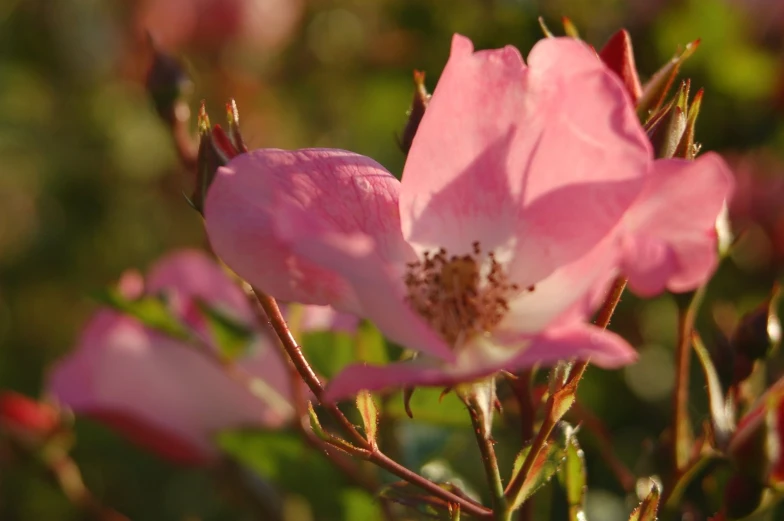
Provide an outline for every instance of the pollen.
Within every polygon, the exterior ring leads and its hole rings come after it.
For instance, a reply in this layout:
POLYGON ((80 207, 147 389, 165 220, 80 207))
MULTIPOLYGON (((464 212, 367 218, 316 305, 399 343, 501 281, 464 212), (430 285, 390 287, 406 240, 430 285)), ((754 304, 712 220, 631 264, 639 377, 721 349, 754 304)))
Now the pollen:
POLYGON ((422 260, 408 264, 405 279, 408 303, 455 349, 475 335, 492 331, 509 310, 509 298, 519 292, 518 285, 510 282, 507 273, 492 252, 483 255, 479 242, 474 242, 472 254, 450 256, 445 249, 424 253, 422 260))

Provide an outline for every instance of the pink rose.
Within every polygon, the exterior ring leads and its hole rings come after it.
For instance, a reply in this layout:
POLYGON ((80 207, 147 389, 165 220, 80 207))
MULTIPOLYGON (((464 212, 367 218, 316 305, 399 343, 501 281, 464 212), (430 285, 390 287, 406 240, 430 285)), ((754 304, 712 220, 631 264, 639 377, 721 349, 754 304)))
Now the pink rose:
POLYGON ((253 285, 282 300, 329 305, 370 319, 392 340, 421 353, 415 360, 383 366, 351 365, 338 375, 327 388, 326 399, 344 398, 359 390, 424 385, 448 385, 479 379, 503 369, 510 371, 576 357, 610 368, 633 362, 637 354, 622 338, 588 323, 617 273, 628 275, 630 288, 644 296, 668 289, 678 292, 694 289, 708 278, 717 264, 715 221, 733 184, 722 158, 709 152, 693 162, 678 159, 656 160, 623 83, 584 43, 568 38, 544 39, 531 50, 527 66, 515 47, 475 52, 469 39, 455 35, 451 55, 413 141, 401 182, 370 158, 342 150, 310 149, 291 151, 262 149, 238 156, 219 171, 208 193, 205 210, 206 226, 213 248, 230 267, 253 285))

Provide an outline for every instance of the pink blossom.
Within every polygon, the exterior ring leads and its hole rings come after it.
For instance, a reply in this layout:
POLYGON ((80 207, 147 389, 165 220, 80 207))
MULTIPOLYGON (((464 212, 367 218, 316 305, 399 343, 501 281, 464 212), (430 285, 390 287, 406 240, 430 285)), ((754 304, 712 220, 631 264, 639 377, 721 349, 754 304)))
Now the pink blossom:
POLYGON ((609 368, 631 363, 636 352, 617 335, 587 323, 619 270, 629 277, 630 288, 643 295, 694 289, 707 279, 717 264, 715 220, 732 185, 725 163, 715 154, 705 154, 695 161, 653 159, 652 150, 621 80, 582 42, 561 38, 541 40, 530 53, 527 67, 516 48, 474 52, 470 40, 455 35, 451 55, 418 130, 400 182, 372 159, 342 150, 310 149, 291 151, 261 149, 237 157, 219 171, 206 199, 206 228, 214 249, 243 279, 283 300, 329 305, 370 319, 392 340, 421 353, 414 361, 383 366, 351 365, 339 374, 327 387, 327 399, 346 397, 362 388, 371 390, 414 385, 446 385, 478 379, 502 369, 511 370, 577 357, 609 368))
POLYGON ((184 47, 198 47, 204 49, 217 50, 237 40, 258 50, 274 50, 285 44, 296 29, 304 10, 304 2, 300 0, 133 0, 138 5, 137 22, 140 28, 150 33, 158 45, 169 50, 180 50, 184 47))
MULTIPOLYGON (((257 330, 256 338, 249 354, 237 361, 237 368, 255 381, 255 393, 229 375, 214 358, 198 351, 206 347, 190 345, 144 326, 134 318, 108 310, 100 310, 84 329, 76 349, 55 367, 49 382, 49 392, 63 405, 108 424, 133 440, 176 462, 202 464, 215 460, 219 455, 211 437, 219 430, 240 427, 277 428, 292 417, 288 371, 266 327, 258 324, 243 291, 205 254, 195 251, 180 251, 161 259, 150 271, 145 283, 138 274, 130 273, 122 278, 118 288, 127 298, 163 294, 174 314, 211 344, 205 320, 196 303, 200 300, 257 330)), ((331 325, 330 320, 323 320, 321 326, 331 325)), ((317 308, 316 313, 323 317, 325 313, 317 308)))

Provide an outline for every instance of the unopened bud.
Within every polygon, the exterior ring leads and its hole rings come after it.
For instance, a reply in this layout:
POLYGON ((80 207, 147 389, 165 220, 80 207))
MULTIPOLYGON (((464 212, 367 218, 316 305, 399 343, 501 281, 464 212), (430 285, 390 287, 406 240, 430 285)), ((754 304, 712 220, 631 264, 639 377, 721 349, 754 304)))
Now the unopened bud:
POLYGON ((662 109, 651 116, 645 127, 657 158, 672 158, 676 151, 682 139, 687 126, 688 96, 691 82, 684 80, 675 97, 662 109))
POLYGON ((431 96, 427 91, 425 85, 425 72, 415 70, 413 74, 415 89, 413 99, 408 114, 408 120, 404 129, 403 134, 399 141, 399 145, 402 151, 407 154, 411 147, 418 128, 428 106, 431 96))
POLYGON ((780 290, 779 286, 775 285, 769 298, 755 309, 742 317, 731 339, 731 344, 735 352, 753 361, 766 358, 779 343, 781 339, 781 324, 777 312, 780 290))
POLYGON ((741 474, 733 474, 730 478, 726 485, 724 495, 724 511, 728 519, 738 519, 745 518, 757 509, 761 503, 765 487, 760 483, 741 474))
POLYGON ((57 410, 51 405, 37 401, 15 392, 5 391, 0 394, 0 429, 17 439, 28 441, 42 441, 55 431, 60 424, 60 417, 57 410))
POLYGON ((180 113, 188 110, 184 100, 192 90, 192 83, 180 61, 174 57, 166 54, 153 46, 153 59, 145 82, 147 90, 154 104, 156 111, 163 120, 170 124, 187 116, 180 113))
POLYGON ((642 86, 637 72, 632 45, 631 36, 624 28, 613 35, 599 52, 600 57, 607 67, 617 74, 623 83, 632 100, 635 105, 637 104, 642 95, 642 86))
POLYGON ((231 140, 218 124, 212 127, 203 102, 202 103, 198 119, 198 126, 200 137, 197 159, 196 172, 196 183, 190 202, 196 210, 202 213, 208 190, 219 167, 223 166, 240 153, 231 140))

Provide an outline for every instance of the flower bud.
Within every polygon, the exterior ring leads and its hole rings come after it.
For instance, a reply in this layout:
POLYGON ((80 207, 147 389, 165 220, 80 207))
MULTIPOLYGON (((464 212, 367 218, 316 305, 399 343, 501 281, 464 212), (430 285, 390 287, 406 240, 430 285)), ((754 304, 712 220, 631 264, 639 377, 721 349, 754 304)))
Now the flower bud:
POLYGON ((784 377, 773 385, 742 418, 728 446, 728 455, 737 473, 751 480, 780 490, 784 488, 784 377))
POLYGON ((761 503, 765 487, 760 483, 741 474, 733 474, 727 483, 724 494, 724 511, 729 519, 739 519, 744 518, 749 515, 757 509, 761 503))
POLYGON ((10 391, 0 392, 0 430, 9 434, 17 439, 32 441, 41 441, 55 431, 60 424, 60 417, 57 410, 49 404, 39 402, 18 393, 10 391))
POLYGON ((407 154, 410 149, 419 126, 428 104, 431 96, 427 91, 424 83, 425 79, 425 72, 415 70, 413 75, 415 90, 411 106, 408 112, 408 120, 404 129, 403 134, 399 141, 399 145, 402 151, 407 154))
POLYGON ((735 352, 751 361, 765 359, 781 340, 781 324, 777 313, 777 309, 780 293, 779 286, 775 285, 769 298, 752 311, 743 316, 732 337, 731 344, 735 352))
POLYGON ((153 51, 153 59, 146 78, 146 88, 160 117, 170 125, 180 118, 180 112, 188 110, 183 100, 192 90, 192 83, 179 60, 158 50, 150 41, 153 51))
POLYGON ((645 127, 657 158, 672 158, 678 148, 687 126, 688 102, 688 95, 690 87, 690 82, 686 80, 681 83, 680 88, 674 99, 669 102, 665 107, 651 116, 650 120, 646 123, 645 127))
POLYGON ((633 51, 631 37, 624 28, 613 35, 599 52, 600 57, 607 67, 617 74, 623 83, 633 102, 636 105, 642 95, 642 88, 637 71, 633 51))

